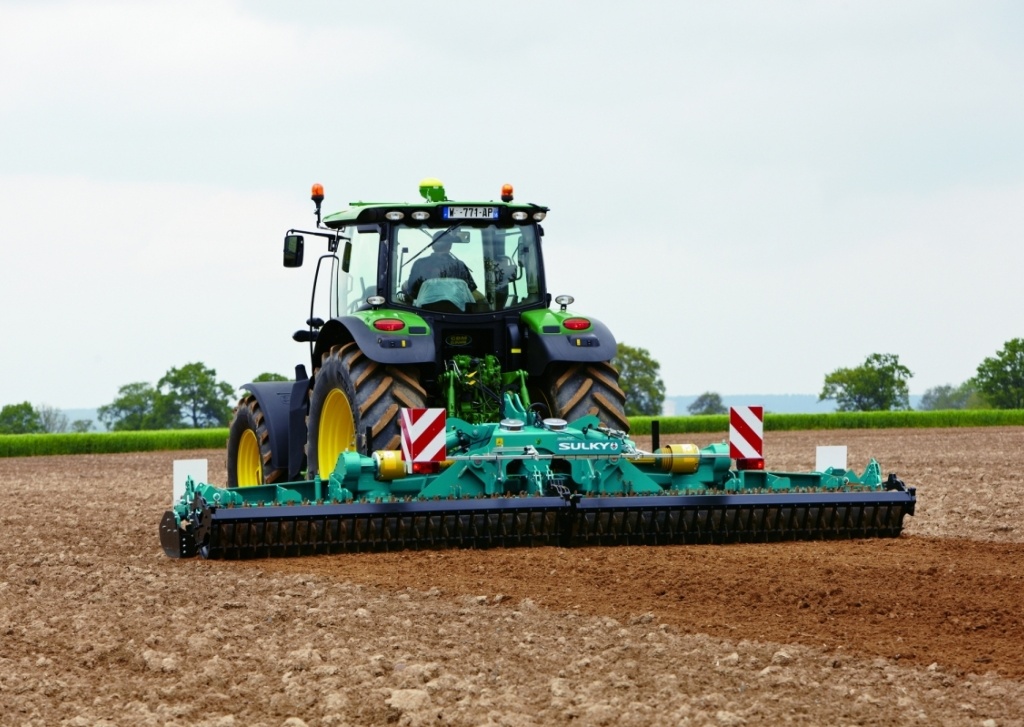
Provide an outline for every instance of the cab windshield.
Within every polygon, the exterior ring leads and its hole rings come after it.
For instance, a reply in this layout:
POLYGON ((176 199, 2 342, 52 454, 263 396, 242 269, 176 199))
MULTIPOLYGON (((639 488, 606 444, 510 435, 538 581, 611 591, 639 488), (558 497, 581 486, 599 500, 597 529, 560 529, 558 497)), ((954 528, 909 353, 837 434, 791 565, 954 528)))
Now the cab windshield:
POLYGON ((395 226, 391 249, 392 293, 396 300, 420 309, 456 313, 471 313, 502 310, 536 302, 541 299, 536 230, 533 226, 502 228, 492 225, 484 227, 455 224, 449 227, 419 227, 395 226))

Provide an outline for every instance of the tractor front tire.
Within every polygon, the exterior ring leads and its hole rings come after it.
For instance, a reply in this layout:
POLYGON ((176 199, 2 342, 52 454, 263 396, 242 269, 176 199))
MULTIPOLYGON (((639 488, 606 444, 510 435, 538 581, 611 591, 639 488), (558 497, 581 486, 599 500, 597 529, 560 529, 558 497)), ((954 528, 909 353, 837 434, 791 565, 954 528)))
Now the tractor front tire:
POLYGON ((570 422, 588 415, 597 415, 603 426, 628 432, 629 423, 624 411, 625 395, 618 383, 618 371, 608 362, 590 363, 563 363, 550 366, 543 380, 543 397, 548 406, 551 416, 558 417, 570 422))
POLYGON ((230 427, 227 449, 227 487, 242 487, 273 483, 283 478, 285 474, 285 469, 276 469, 271 466, 272 451, 265 417, 256 398, 251 394, 242 398, 237 407, 230 427))
POLYGON ((400 443, 400 408, 426 408, 426 392, 420 383, 418 368, 382 364, 369 359, 354 342, 332 348, 324 354, 321 366, 315 374, 315 380, 310 397, 306 450, 308 466, 307 476, 311 479, 318 474, 323 478, 334 470, 339 455, 344 451, 356 451, 367 456, 372 450, 399 449, 400 443), (366 435, 366 428, 370 426, 370 442, 366 435))

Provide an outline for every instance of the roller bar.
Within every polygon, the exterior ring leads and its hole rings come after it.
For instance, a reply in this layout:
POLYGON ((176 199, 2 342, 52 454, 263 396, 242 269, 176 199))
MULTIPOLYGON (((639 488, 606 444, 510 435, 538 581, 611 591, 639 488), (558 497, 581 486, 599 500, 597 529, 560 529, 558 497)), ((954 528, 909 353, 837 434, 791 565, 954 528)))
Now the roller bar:
POLYGON ((161 542, 168 556, 240 559, 320 554, 462 548, 694 544, 897 537, 902 530, 904 515, 913 515, 916 498, 912 489, 895 491, 597 497, 498 497, 494 498, 230 508, 196 508, 195 521, 186 530, 176 527, 174 513, 168 510, 161 525, 161 542))

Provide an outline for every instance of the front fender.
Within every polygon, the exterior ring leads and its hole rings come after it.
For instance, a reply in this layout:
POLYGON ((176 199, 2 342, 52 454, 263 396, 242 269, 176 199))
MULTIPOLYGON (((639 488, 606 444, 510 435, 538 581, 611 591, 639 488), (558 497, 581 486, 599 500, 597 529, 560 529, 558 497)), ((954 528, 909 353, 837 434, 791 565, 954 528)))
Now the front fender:
POLYGON ((284 382, 259 382, 245 384, 242 388, 254 396, 264 416, 269 437, 272 456, 270 466, 276 469, 288 469, 289 461, 289 415, 291 398, 295 382, 286 381, 284 382))

